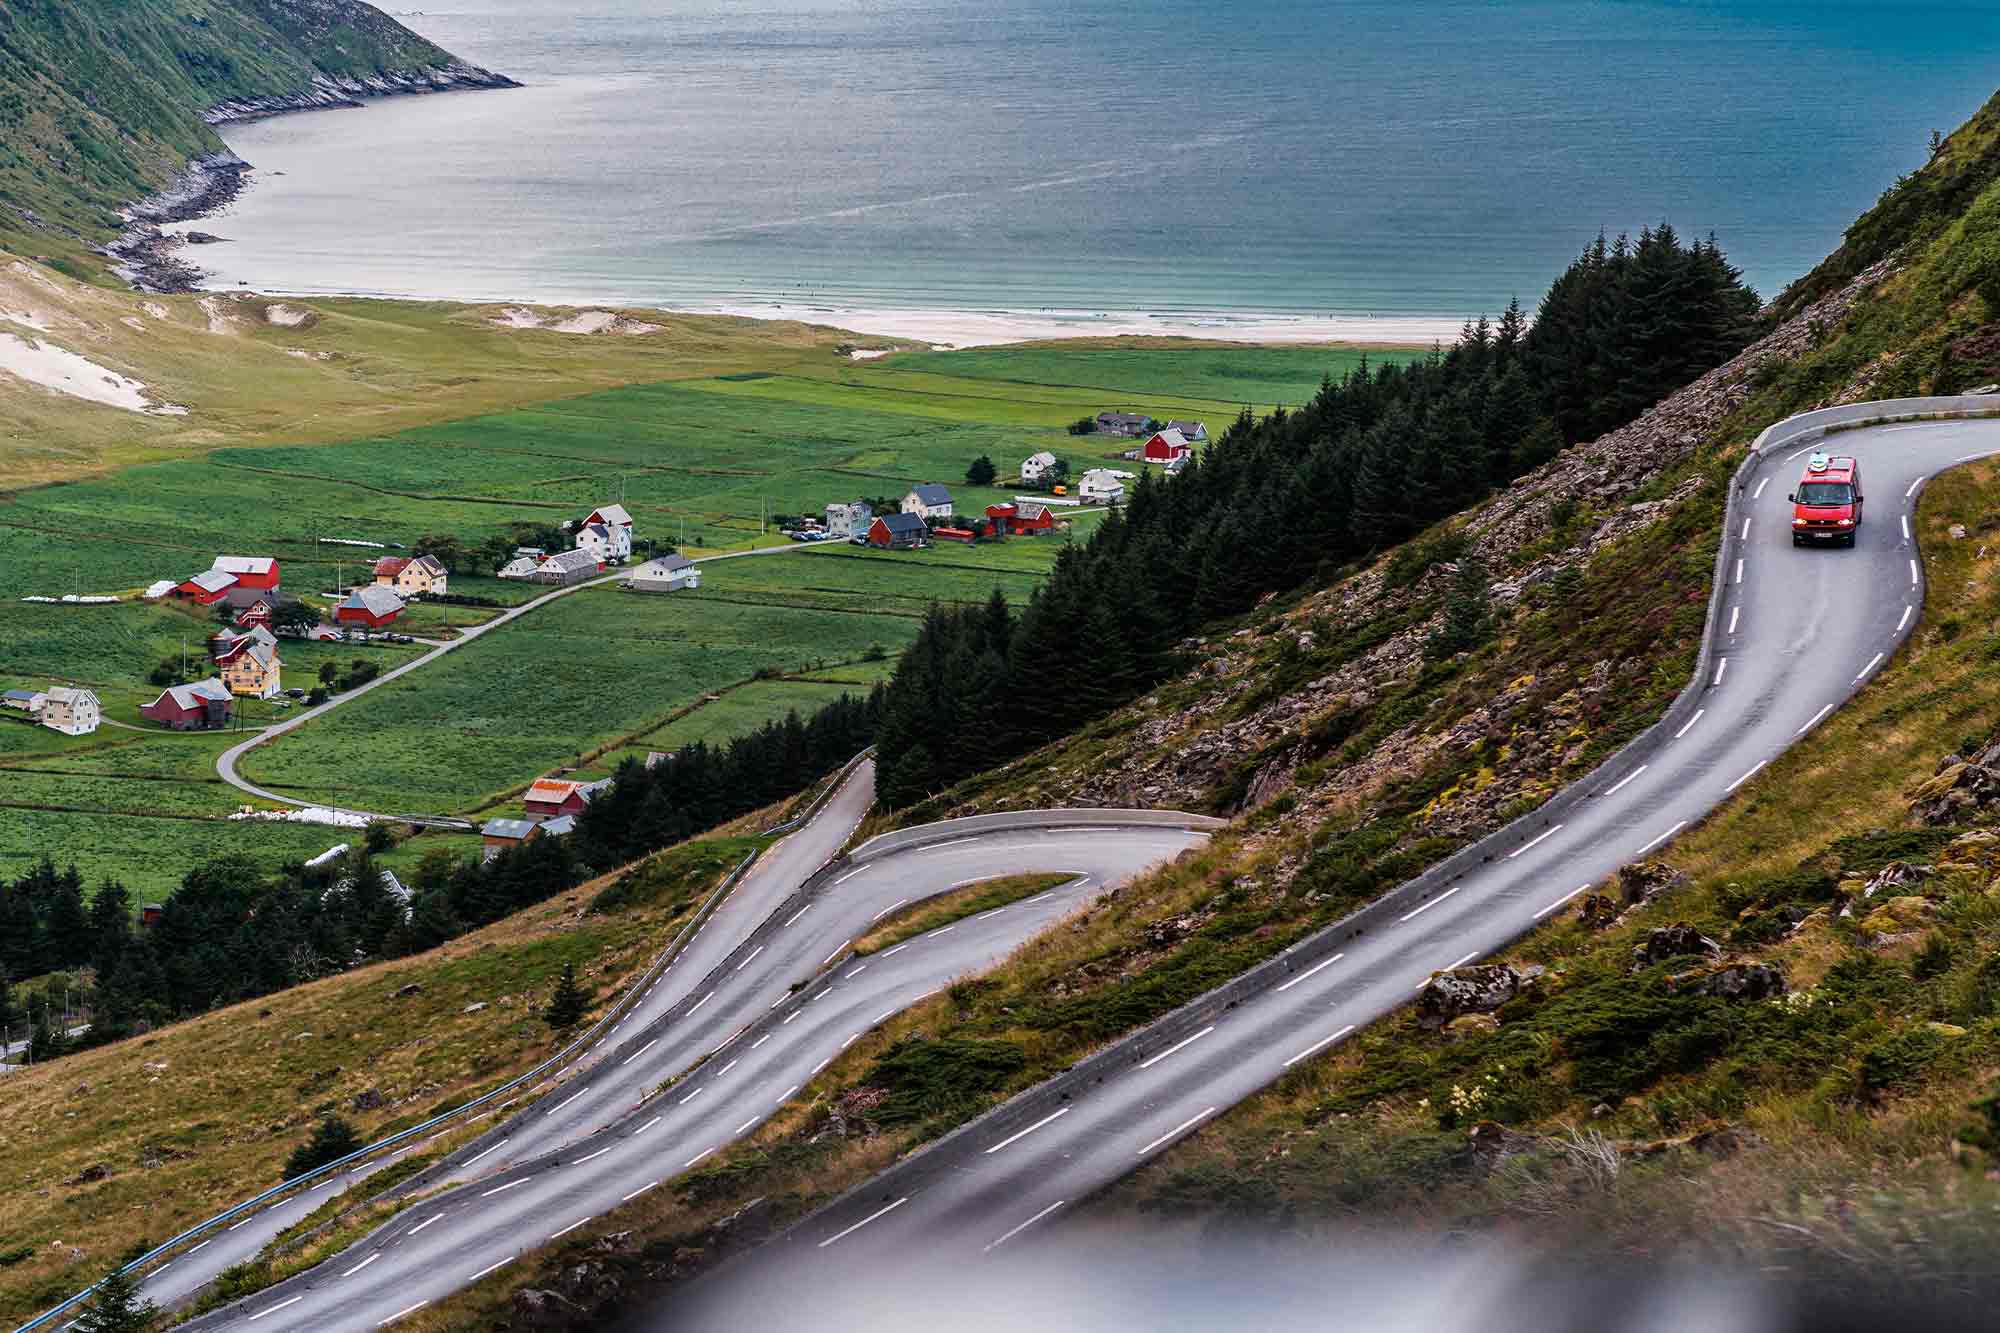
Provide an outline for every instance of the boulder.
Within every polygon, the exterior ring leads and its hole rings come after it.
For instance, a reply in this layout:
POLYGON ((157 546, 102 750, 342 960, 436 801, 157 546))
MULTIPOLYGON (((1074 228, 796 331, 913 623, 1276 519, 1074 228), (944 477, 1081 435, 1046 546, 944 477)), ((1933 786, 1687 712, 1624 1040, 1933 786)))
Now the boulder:
POLYGON ((1721 955, 1720 944, 1704 935, 1691 924, 1681 922, 1651 930, 1644 941, 1633 948, 1633 969, 1640 970, 1671 958, 1693 956, 1715 958, 1721 955))
POLYGON ((588 1322, 588 1312, 555 1290, 530 1288, 515 1292, 512 1303, 515 1314, 531 1327, 554 1329, 585 1327, 588 1322))
POLYGON ((1867 881, 1862 890, 1862 898, 1872 898, 1882 890, 1905 887, 1918 883, 1934 875, 1934 867, 1895 861, 1886 865, 1873 877, 1867 881))
POLYGON ((1498 1019, 1491 1014, 1476 1013, 1462 1015, 1445 1024, 1442 1030, 1446 1037, 1455 1040, 1474 1038, 1497 1032, 1500 1026, 1498 1019))
POLYGON ((465 1007, 461 1012, 465 1014, 470 1014, 479 1012, 485 1010, 489 1005, 485 1002, 476 1002, 465 1007))
POLYGON ((1688 876, 1662 861, 1630 863, 1619 870, 1618 875, 1621 898, 1627 907, 1649 902, 1660 894, 1684 884, 1688 876))
POLYGON ((1520 989, 1521 978, 1512 968, 1502 964, 1471 966, 1434 974, 1419 994, 1417 1008, 1419 1027, 1435 1032, 1465 1014, 1489 1013, 1513 999, 1520 989))
POLYGON ((1680 973, 1668 978, 1669 988, 1734 1001, 1751 1001, 1775 998, 1786 993, 1788 986, 1782 970, 1774 965, 1762 963, 1735 963, 1680 973))
POLYGON ((1925 1024, 1925 1029, 1942 1038, 1953 1039, 1966 1035, 1967 1029, 1962 1026, 1945 1022, 1931 1021, 1925 1024))
POLYGON ((1922 926, 1935 916, 1936 908, 1926 898, 1906 895, 1889 898, 1880 903, 1860 924, 1864 931, 1879 935, 1911 930, 1922 926))
POLYGON ((1620 914, 1619 906, 1607 895, 1593 893, 1585 895, 1578 903, 1577 916, 1579 923, 1589 929, 1598 930, 1606 929, 1615 924, 1620 914))
POLYGON ((424 988, 420 983, 412 982, 394 991, 391 998, 406 998, 424 994, 424 988))

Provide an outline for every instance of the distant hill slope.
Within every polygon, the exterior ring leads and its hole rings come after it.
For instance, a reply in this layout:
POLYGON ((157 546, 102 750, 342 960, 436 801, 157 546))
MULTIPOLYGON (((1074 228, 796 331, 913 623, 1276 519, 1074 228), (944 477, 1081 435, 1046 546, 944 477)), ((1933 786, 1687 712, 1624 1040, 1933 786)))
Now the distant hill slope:
POLYGON ((222 148, 209 121, 299 106, 336 104, 348 96, 458 86, 505 86, 511 81, 466 64, 359 0, 23 0, 0 9, 0 247, 58 258, 105 239, 118 225, 118 208, 165 183, 190 158, 222 148))

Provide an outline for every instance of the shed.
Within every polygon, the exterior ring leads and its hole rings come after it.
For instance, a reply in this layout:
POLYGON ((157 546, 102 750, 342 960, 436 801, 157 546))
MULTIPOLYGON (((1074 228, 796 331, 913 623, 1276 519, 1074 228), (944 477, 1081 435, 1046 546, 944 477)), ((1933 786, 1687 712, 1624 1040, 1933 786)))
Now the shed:
POLYGON ((650 560, 636 567, 621 586, 628 589, 645 592, 663 592, 700 587, 701 571, 697 563, 678 553, 650 560))
POLYGON ((883 549, 910 549, 928 544, 929 532, 922 519, 914 514, 900 513, 878 516, 868 530, 868 544, 883 549))
POLYGON ((483 859, 490 860, 503 850, 518 846, 536 836, 541 829, 537 823, 526 820, 494 818, 481 827, 483 859))

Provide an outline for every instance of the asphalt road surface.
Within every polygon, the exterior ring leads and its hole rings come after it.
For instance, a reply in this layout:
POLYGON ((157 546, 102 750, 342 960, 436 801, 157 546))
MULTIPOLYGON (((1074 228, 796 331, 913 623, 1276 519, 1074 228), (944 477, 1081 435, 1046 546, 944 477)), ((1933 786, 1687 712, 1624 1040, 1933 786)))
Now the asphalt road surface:
MULTIPOLYGON (((740 1328, 756 1318, 772 1273, 890 1272, 912 1254, 971 1263, 1000 1249, 1048 1242, 1079 1203, 1210 1119, 1414 996, 1431 973, 1495 952, 1626 863, 1655 854, 1846 701, 1884 663, 1916 621, 1923 587, 1908 522, 1924 476, 2000 448, 2000 424, 1951 423, 1879 427, 1833 436, 1830 448, 1862 458, 1870 503, 1856 549, 1794 549, 1787 500, 1808 448, 1778 450, 1746 484, 1729 516, 1710 652, 1700 677, 1662 726, 1538 812, 1499 834, 1470 868, 1424 876, 1369 911, 1365 929, 1319 937, 912 1156, 777 1240, 676 1296, 659 1326, 740 1328)), ((981 969, 1094 892, 1198 842, 1190 830, 1124 828, 1004 830, 894 853, 826 883, 802 913, 758 924, 750 901, 705 946, 728 955, 705 975, 691 955, 575 1085, 549 1094, 463 1168, 479 1180, 406 1213, 335 1262, 197 1322, 197 1327, 360 1329, 379 1326, 471 1283, 700 1162, 762 1121, 862 1032, 957 976, 981 969), (1052 895, 912 941, 907 948, 819 971, 880 911, 996 869, 1073 871, 1078 878, 1052 895), (679 1074, 673 1086, 637 1105, 641 1092, 679 1074)), ((832 827, 866 802, 857 785, 820 817, 832 827)), ((788 886, 775 870, 759 901, 783 901, 788 886)))

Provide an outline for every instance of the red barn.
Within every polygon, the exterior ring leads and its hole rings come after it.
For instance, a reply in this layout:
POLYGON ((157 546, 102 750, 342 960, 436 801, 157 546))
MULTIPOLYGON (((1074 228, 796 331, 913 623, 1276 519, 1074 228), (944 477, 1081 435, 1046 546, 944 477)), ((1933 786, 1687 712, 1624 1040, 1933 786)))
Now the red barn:
POLYGON ((226 687, 218 680, 212 678, 191 684, 169 687, 152 703, 140 706, 142 716, 178 731, 221 728, 229 724, 235 701, 226 687))
POLYGON ((402 613, 406 605, 401 598, 384 586, 371 584, 354 589, 349 597, 336 606, 334 614, 336 622, 348 625, 356 625, 371 629, 381 628, 391 623, 402 613))
POLYGON ((549 779, 539 779, 532 784, 524 796, 524 811, 530 818, 550 818, 581 813, 589 801, 582 783, 549 779))
POLYGON ((266 590, 279 588, 279 564, 273 557, 254 557, 221 555, 213 561, 212 570, 234 575, 239 587, 266 590))
POLYGON ((1054 530, 1055 524, 1052 512, 1047 505, 1029 500, 989 506, 986 512, 997 528, 1009 535, 1031 534, 1054 530))
POLYGON ((1171 428, 1153 434, 1141 450, 1141 458, 1146 462, 1166 464, 1190 456, 1193 451, 1192 445, 1178 429, 1171 428))
POLYGON ((211 605, 223 599, 230 589, 237 586, 238 581, 235 575, 219 570, 211 569, 195 576, 178 585, 175 590, 176 595, 186 598, 200 605, 211 605))

